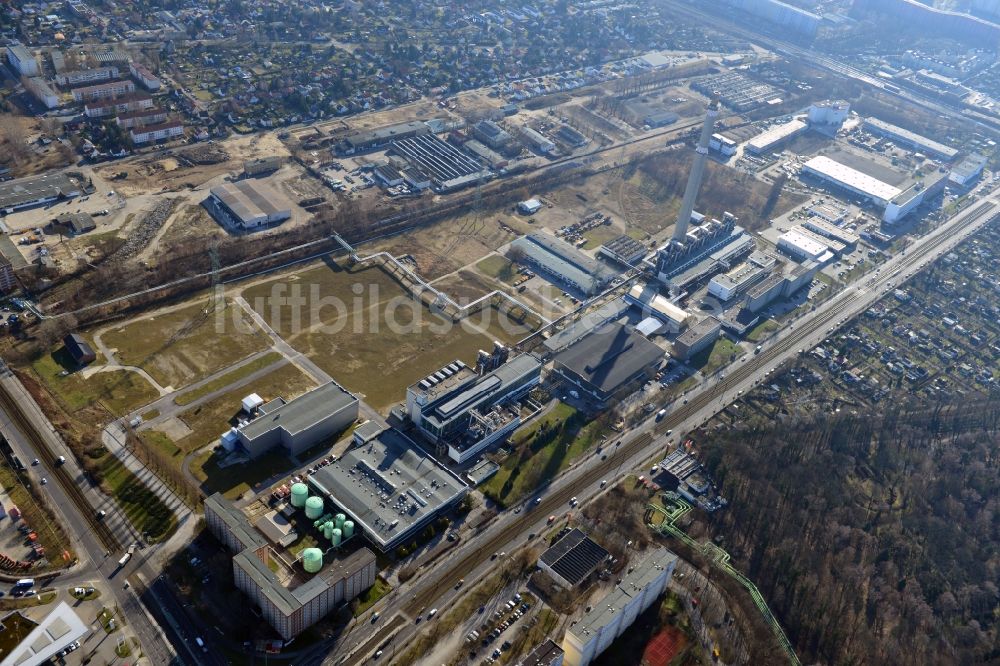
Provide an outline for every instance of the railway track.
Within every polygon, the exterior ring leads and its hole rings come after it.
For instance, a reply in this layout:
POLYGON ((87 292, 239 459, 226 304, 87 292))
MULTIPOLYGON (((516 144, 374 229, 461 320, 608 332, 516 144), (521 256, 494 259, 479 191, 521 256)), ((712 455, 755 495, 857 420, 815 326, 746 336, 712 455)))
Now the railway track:
MULTIPOLYGON (((964 218, 945 233, 938 233, 909 254, 901 265, 869 283, 872 291, 867 293, 854 290, 841 292, 822 313, 799 326, 794 334, 771 345, 717 382, 712 389, 698 394, 668 415, 650 431, 643 432, 618 446, 600 463, 581 475, 576 482, 544 495, 537 506, 528 501, 520 518, 485 538, 476 548, 461 555, 439 576, 403 604, 402 611, 412 619, 432 605, 442 592, 452 588, 492 554, 504 547, 520 534, 525 534, 539 516, 563 514, 570 499, 580 490, 612 476, 616 468, 652 443, 654 437, 679 426, 758 372, 783 360, 783 356, 817 332, 838 324, 838 320, 856 313, 848 313, 852 305, 890 281, 894 281, 894 276, 916 265, 955 236, 977 222, 989 211, 998 206, 991 202, 983 202, 965 214, 964 218)), ((987 224, 1000 219, 1000 213, 994 213, 987 224)))
POLYGON ((59 454, 53 452, 45 438, 40 435, 21 407, 10 393, 6 385, 0 382, 0 408, 6 413, 17 428, 31 444, 51 465, 52 475, 70 500, 78 509, 90 527, 92 532, 106 550, 114 552, 120 549, 122 544, 118 540, 107 524, 97 518, 94 509, 88 501, 65 465, 54 464, 59 454))

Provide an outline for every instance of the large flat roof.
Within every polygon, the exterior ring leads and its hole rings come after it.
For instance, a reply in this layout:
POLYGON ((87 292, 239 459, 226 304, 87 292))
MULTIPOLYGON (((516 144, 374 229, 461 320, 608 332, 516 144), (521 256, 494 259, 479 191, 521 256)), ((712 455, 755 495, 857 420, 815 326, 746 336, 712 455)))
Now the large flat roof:
POLYGON ((627 312, 629 305, 623 298, 618 297, 583 315, 560 331, 552 334, 543 344, 550 352, 557 352, 570 345, 609 321, 620 318, 627 312))
MULTIPOLYGON (((290 206, 286 200, 269 187, 258 181, 241 181, 234 183, 227 183, 210 189, 211 194, 224 204, 227 208, 243 222, 252 220, 262 215, 270 217, 280 212, 290 212, 290 206)), ((139 129, 143 132, 149 131, 148 127, 139 129)))
POLYGON ((848 188, 864 194, 873 198, 888 202, 900 193, 900 189, 825 156, 817 156, 805 163, 804 167, 813 173, 848 188))
POLYGON ((807 124, 800 120, 791 120, 791 121, 774 126, 753 138, 747 142, 747 147, 753 150, 762 151, 766 150, 777 143, 793 136, 803 131, 807 128, 807 124))
POLYGON ((19 642, 5 656, 2 663, 20 666, 35 666, 49 662, 62 649, 88 632, 89 628, 77 614, 65 601, 61 601, 19 642))
POLYGON ((449 421, 457 415, 481 404, 494 395, 505 392, 511 384, 517 382, 527 374, 540 372, 541 366, 540 360, 529 352, 512 358, 493 371, 479 378, 475 383, 447 396, 445 400, 434 406, 433 410, 425 418, 439 426, 449 421))
POLYGON ((467 486, 405 435, 393 429, 387 429, 366 444, 353 446, 335 462, 320 469, 309 477, 310 484, 351 517, 371 541, 385 551, 441 509, 465 493, 467 486))
POLYGON ((874 117, 869 117, 864 119, 865 126, 885 135, 896 137, 914 146, 922 148, 935 153, 950 160, 958 154, 957 150, 916 133, 874 117))
POLYGON ((667 568, 674 566, 677 556, 667 548, 659 548, 649 554, 628 573, 624 576, 620 584, 616 585, 605 597, 593 605, 590 612, 584 614, 582 618, 569 628, 568 632, 573 634, 584 644, 588 643, 593 635, 612 622, 617 614, 636 596, 640 593, 667 568))
POLYGON ((62 196, 77 196, 80 191, 79 187, 64 174, 52 173, 39 176, 24 178, 0 183, 0 209, 21 207, 48 198, 62 196))
POLYGON ((663 358, 665 351, 642 336, 628 330, 620 323, 608 323, 570 346, 555 356, 554 360, 602 391, 610 392, 634 376, 637 372, 663 358))
POLYGON ((293 436, 308 429, 328 416, 356 402, 357 398, 335 382, 331 381, 295 398, 241 426, 239 430, 247 439, 254 440, 276 429, 281 429, 293 436))

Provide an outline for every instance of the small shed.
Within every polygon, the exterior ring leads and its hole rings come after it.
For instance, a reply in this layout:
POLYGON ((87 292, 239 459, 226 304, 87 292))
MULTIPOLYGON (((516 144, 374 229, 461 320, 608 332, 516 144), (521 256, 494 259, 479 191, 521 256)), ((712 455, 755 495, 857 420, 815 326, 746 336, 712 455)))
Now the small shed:
POLYGON ((542 208, 542 202, 536 198, 532 198, 521 202, 518 205, 518 211, 525 215, 532 215, 542 208))
POLYGON ((249 415, 253 415, 260 406, 264 405, 264 401, 257 393, 253 393, 242 399, 242 409, 249 415))

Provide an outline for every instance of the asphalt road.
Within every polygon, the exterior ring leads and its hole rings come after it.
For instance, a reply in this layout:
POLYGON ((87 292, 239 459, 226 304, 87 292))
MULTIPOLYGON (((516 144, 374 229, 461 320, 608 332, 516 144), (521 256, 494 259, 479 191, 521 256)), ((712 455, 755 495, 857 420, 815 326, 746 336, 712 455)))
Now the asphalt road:
MULTIPOLYGON (((505 551, 510 553, 527 542, 530 534, 544 531, 549 515, 563 516, 570 508, 568 502, 574 495, 583 503, 600 492, 600 480, 612 482, 658 458, 684 433, 701 425, 763 380, 781 363, 818 344, 846 321, 864 311, 891 289, 952 248, 983 225, 1000 217, 1000 207, 991 192, 986 200, 973 204, 926 236, 918 239, 905 251, 882 265, 878 274, 868 274, 800 318, 766 343, 760 354, 746 356, 687 396, 687 404, 671 406, 672 410, 659 424, 651 418, 622 437, 617 443, 603 447, 606 458, 594 455, 580 462, 538 494, 539 505, 529 498, 522 513, 504 512, 489 528, 472 537, 414 580, 413 585, 403 585, 376 606, 376 610, 398 609, 397 614, 379 619, 374 633, 366 615, 337 641, 338 646, 321 663, 354 665, 369 659, 390 637, 395 645, 403 645, 422 626, 412 621, 431 608, 445 609, 460 594, 453 588, 459 579, 478 580, 504 562, 491 559, 494 552, 505 551), (666 435, 669 430, 677 430, 677 435, 666 435)), ((389 661, 388 652, 380 661, 389 661)))

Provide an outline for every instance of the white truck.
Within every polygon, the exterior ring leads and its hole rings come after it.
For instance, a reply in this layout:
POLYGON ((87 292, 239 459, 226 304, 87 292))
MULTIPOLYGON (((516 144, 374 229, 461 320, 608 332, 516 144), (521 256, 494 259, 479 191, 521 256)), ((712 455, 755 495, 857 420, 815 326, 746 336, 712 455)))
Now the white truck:
POLYGON ((118 566, 121 567, 125 566, 131 558, 135 551, 138 545, 134 544, 130 545, 126 553, 122 556, 118 562, 118 566))

